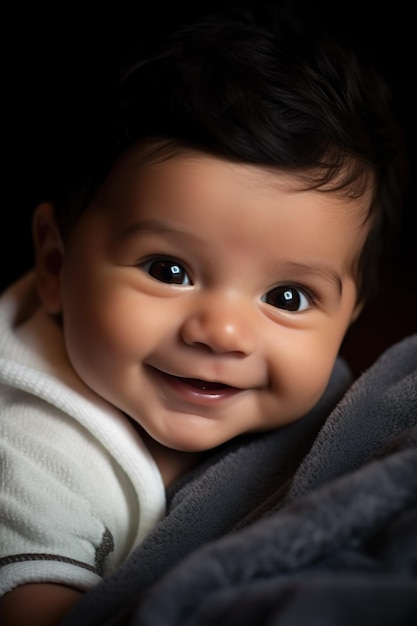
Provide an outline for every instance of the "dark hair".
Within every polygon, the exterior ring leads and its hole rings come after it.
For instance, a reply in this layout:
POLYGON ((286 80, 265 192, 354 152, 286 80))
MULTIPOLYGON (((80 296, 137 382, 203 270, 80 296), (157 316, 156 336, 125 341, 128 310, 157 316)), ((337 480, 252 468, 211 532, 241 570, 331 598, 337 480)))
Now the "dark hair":
POLYGON ((106 96, 110 104, 81 137, 82 150, 77 151, 78 172, 71 170, 71 185, 57 177, 59 188, 54 199, 58 220, 64 235, 78 215, 88 203, 118 157, 133 146, 165 141, 175 146, 192 148, 238 162, 272 167, 294 172, 303 177, 306 187, 358 196, 372 185, 374 191, 368 217, 373 223, 359 262, 358 279, 359 299, 370 296, 375 286, 384 243, 398 220, 402 203, 403 180, 402 135, 391 110, 390 93, 384 81, 364 59, 360 61, 349 45, 301 25, 284 14, 267 25, 247 13, 242 17, 212 17, 183 27, 165 38, 149 58, 128 64, 123 70, 116 91, 106 96))

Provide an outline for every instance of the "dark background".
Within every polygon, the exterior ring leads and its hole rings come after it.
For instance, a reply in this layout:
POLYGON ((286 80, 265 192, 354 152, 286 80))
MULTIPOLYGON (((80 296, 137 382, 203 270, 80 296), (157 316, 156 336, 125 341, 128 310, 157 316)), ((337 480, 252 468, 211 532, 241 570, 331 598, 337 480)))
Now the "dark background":
MULTIPOLYGON (((28 269, 32 263, 32 250, 30 217, 36 203, 43 199, 55 153, 60 145, 60 132, 74 117, 75 111, 101 89, 109 73, 114 70, 131 41, 146 50, 154 38, 183 21, 231 4, 251 4, 243 0, 232 2, 201 1, 191 6, 179 0, 175 2, 133 3, 83 4, 55 3, 55 9, 35 2, 29 8, 19 5, 2 15, 4 49, 2 78, 3 122, 3 186, 1 230, 1 259, 0 290, 28 269)), ((324 22, 355 38, 373 57, 392 89, 395 109, 404 131, 411 172, 407 193, 403 224, 397 247, 388 264, 389 270, 380 297, 368 306, 349 332, 342 351, 356 374, 366 369, 386 347, 417 330, 417 191, 413 181, 416 176, 415 144, 417 140, 415 46, 416 36, 412 6, 402 0, 386 4, 369 2, 334 3, 296 0, 290 4, 301 6, 308 14, 312 24, 324 22)))

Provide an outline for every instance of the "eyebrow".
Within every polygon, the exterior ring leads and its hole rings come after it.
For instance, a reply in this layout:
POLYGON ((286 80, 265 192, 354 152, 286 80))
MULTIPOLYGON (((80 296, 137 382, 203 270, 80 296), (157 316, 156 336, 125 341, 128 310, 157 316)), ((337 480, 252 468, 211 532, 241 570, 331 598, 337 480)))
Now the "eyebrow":
POLYGON ((337 272, 326 266, 321 265, 317 264, 306 264, 289 261, 286 265, 289 270, 293 270, 301 272, 305 275, 310 275, 314 277, 318 277, 324 279, 328 282, 332 283, 337 289, 339 296, 343 295, 342 294, 342 282, 341 278, 337 272))
POLYGON ((137 222, 131 224, 120 233, 122 237, 144 232, 178 235, 186 237, 195 237, 185 230, 171 226, 157 220, 147 219, 137 222))

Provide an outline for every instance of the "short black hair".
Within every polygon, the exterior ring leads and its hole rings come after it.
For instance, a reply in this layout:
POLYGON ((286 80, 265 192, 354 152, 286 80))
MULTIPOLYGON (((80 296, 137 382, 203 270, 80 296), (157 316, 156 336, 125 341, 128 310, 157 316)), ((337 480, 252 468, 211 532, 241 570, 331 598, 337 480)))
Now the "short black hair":
POLYGON ((393 113, 390 89, 368 59, 360 58, 349 43, 312 28, 285 12, 264 19, 247 10, 240 14, 217 14, 183 26, 153 46, 152 55, 144 59, 126 61, 114 90, 108 93, 100 115, 88 120, 79 141, 76 166, 67 169, 71 174, 71 180, 58 176, 54 198, 58 221, 64 236, 76 218, 88 204, 118 158, 132 147, 164 141, 176 146, 194 149, 237 162, 275 168, 303 175, 307 187, 359 196, 372 184, 374 193, 368 216, 372 223, 359 263, 357 280, 360 301, 375 293, 381 258, 385 251, 384 244, 398 226, 402 207, 405 178, 404 153, 402 132, 393 113))

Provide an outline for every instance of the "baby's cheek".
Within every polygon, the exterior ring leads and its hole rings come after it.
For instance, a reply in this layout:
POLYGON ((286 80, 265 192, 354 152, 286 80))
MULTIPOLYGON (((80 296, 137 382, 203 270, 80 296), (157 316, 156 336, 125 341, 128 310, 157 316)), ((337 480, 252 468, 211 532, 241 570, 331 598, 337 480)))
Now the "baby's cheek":
POLYGON ((299 346, 287 352, 281 360, 280 365, 275 367, 273 375, 275 381, 274 386, 277 394, 287 403, 289 413, 300 416, 307 412, 319 400, 327 385, 334 366, 335 357, 334 352, 307 343, 304 347, 299 346))

